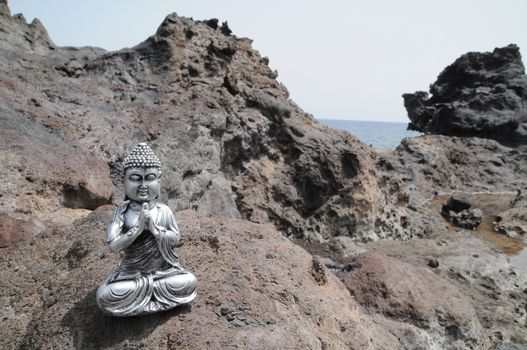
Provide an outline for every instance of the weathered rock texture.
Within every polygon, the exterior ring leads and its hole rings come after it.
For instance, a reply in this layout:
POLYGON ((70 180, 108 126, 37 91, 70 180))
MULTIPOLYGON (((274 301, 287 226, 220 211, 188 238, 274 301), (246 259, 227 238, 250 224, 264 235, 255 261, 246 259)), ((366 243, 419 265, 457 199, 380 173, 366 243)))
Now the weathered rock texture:
POLYGON ((441 212, 442 216, 456 226, 468 229, 474 229, 478 227, 481 223, 483 215, 482 211, 477 208, 472 208, 472 203, 464 198, 451 196, 447 201, 442 207, 441 212))
MULTIPOLYGON (((171 15, 166 18, 153 36, 135 47, 114 52, 93 48, 61 48, 53 44, 38 20, 28 25, 22 16, 11 17, 3 0, 0 39, 0 120, 3 143, 0 150, 3 167, 0 176, 11 180, 0 184, 1 210, 40 214, 63 207, 92 209, 110 201, 111 191, 107 173, 112 172, 114 184, 119 185, 119 161, 138 142, 147 141, 161 159, 164 169, 162 197, 176 210, 193 209, 202 214, 242 218, 261 223, 272 222, 282 231, 295 236, 319 240, 342 234, 364 241, 381 237, 407 238, 411 233, 404 228, 407 196, 395 177, 376 177, 376 154, 350 134, 323 127, 290 100, 286 88, 276 81, 277 73, 269 69, 267 59, 251 48, 251 40, 232 36, 226 24, 220 25, 216 20, 198 21, 171 15)), ((118 200, 119 192, 112 199, 118 200)))
POLYGON ((459 136, 476 136, 494 139, 508 145, 527 144, 527 79, 518 46, 513 45, 502 48, 497 48, 492 52, 479 53, 470 52, 462 56, 444 70, 430 87, 430 95, 422 91, 403 95, 404 103, 411 121, 409 129, 428 133, 459 136))
POLYGON ((518 191, 516 196, 511 203, 511 208, 502 212, 496 217, 495 226, 495 231, 505 234, 510 237, 515 237, 519 235, 527 235, 527 198, 526 189, 518 190, 518 191))
POLYGON ((507 259, 476 238, 450 234, 443 219, 424 204, 437 191, 466 190, 514 190, 527 187, 525 151, 509 148, 489 139, 430 136, 406 140, 395 152, 381 156, 349 134, 325 128, 289 100, 287 90, 276 81, 276 72, 269 70, 267 59, 251 48, 250 40, 233 36, 226 24, 219 25, 217 20, 195 21, 170 14, 152 37, 137 46, 110 53, 98 48, 67 48, 55 46, 38 20, 28 24, 21 15, 11 16, 5 0, 0 0, 0 135, 0 177, 0 347, 10 349, 174 348, 329 349, 485 348, 495 344, 526 346, 525 315, 525 272, 514 269, 507 259), (115 320, 102 315, 96 308, 94 291, 120 260, 104 244, 104 232, 111 204, 120 199, 120 161, 137 142, 147 141, 163 161, 163 200, 176 212, 185 241, 180 250, 182 262, 200 281, 199 297, 192 306, 157 315, 115 320), (413 234, 435 238, 430 249, 429 240, 385 241, 363 247, 358 242, 386 238, 407 239, 413 234), (324 257, 314 257, 284 237, 285 233, 324 257), (350 292, 323 264, 342 272, 350 292), (368 248, 381 253, 354 258, 368 248))
POLYGON ((471 137, 451 137, 439 135, 429 135, 404 139, 394 152, 382 155, 379 159, 378 166, 385 171, 393 171, 400 174, 412 199, 427 199, 439 192, 461 191, 470 192, 480 191, 484 192, 511 191, 527 187, 527 177, 519 175, 527 171, 527 148, 523 146, 515 148, 506 147, 493 140, 471 137))
POLYGON ((417 348, 428 349, 438 345, 442 349, 480 348, 485 344, 482 328, 468 297, 453 285, 430 271, 422 267, 417 267, 386 256, 382 256, 368 252, 353 258, 341 273, 343 281, 357 301, 364 307, 372 312, 385 316, 391 322, 385 322, 385 327, 402 339, 407 348, 417 348))
POLYGON ((85 218, 41 236, 33 242, 21 244, 17 250, 9 250, 0 256, 0 265, 5 277, 0 280, 0 287, 3 292, 1 302, 0 345, 2 349, 97 349, 101 348, 180 349, 222 349, 226 348, 263 349, 303 348, 308 349, 334 348, 339 349, 392 349, 403 348, 397 338, 379 326, 364 314, 341 282, 314 258, 274 229, 271 225, 261 225, 238 220, 199 218, 191 211, 177 213, 184 243, 179 252, 183 259, 182 263, 199 278, 199 296, 191 307, 177 308, 168 312, 141 317, 114 318, 103 315, 95 305, 96 286, 119 264, 119 256, 110 253, 102 235, 111 212, 100 210, 85 218))
MULTIPOLYGON (((477 335, 482 326, 484 336, 476 340, 483 342, 473 348, 480 349, 519 349, 527 347, 527 332, 525 326, 527 319, 525 291, 527 287, 527 276, 525 264, 518 264, 518 259, 505 256, 481 239, 473 235, 467 235, 465 229, 445 235, 439 234, 433 239, 423 239, 404 241, 382 240, 368 244, 369 256, 360 257, 351 266, 360 266, 359 271, 372 271, 369 276, 356 274, 361 287, 350 285, 372 309, 381 311, 385 308, 390 311, 390 315, 401 323, 432 322, 446 322, 455 327, 443 328, 435 335, 450 336, 453 344, 456 338, 465 344, 460 348, 470 348, 471 338, 477 335), (473 315, 474 309, 480 325, 460 316, 466 313, 473 315), (387 300, 379 297, 381 282, 385 283, 387 300), (389 263, 378 257, 382 253, 396 259, 389 263), (413 312, 424 316, 404 319, 403 316, 413 312), (375 297, 370 302, 367 296, 368 291, 376 292, 375 297), (400 273, 406 276, 398 281, 391 280, 400 273), (428 264, 434 259, 437 266, 431 268, 428 264), (458 292, 453 294, 444 292, 453 288, 458 292), (425 300, 429 303, 416 307, 425 300), (412 266, 407 266, 399 261, 403 261, 412 266), (437 276, 429 275, 432 270, 437 276), (441 311, 434 314, 433 310, 441 311)), ((406 348, 418 348, 414 345, 406 348)))

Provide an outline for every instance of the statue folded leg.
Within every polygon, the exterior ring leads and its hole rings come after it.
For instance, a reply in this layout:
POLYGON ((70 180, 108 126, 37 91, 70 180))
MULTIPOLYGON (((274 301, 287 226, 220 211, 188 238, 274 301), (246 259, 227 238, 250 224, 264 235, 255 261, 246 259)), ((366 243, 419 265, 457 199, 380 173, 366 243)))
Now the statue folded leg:
POLYGON ((97 303, 102 311, 113 316, 130 316, 151 313, 170 309, 178 305, 191 302, 196 296, 197 280, 193 274, 183 271, 178 271, 175 274, 160 276, 154 274, 143 276, 135 277, 131 279, 121 280, 111 282, 107 281, 100 286, 97 292, 97 303))
POLYGON ((153 294, 156 301, 165 306, 172 307, 179 304, 188 303, 194 299, 196 295, 197 279, 192 273, 188 272, 177 274, 175 274, 165 277, 157 279, 154 278, 153 294))
POLYGON ((149 302, 151 298, 153 289, 153 280, 152 276, 139 276, 131 279, 121 280, 110 282, 111 278, 101 285, 98 290, 96 296, 97 302, 101 310, 106 313, 115 316, 126 316, 139 314, 149 302))

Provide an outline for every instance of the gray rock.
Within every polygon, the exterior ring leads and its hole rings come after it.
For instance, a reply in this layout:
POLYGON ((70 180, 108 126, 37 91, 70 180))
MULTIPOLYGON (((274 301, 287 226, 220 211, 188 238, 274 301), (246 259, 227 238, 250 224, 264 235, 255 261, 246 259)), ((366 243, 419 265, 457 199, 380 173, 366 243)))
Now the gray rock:
POLYGON ((469 209, 465 209, 457 211, 451 210, 446 211, 444 206, 442 210, 442 215, 449 221, 455 225, 462 228, 469 229, 474 229, 478 227, 481 223, 483 216, 483 214, 481 210, 477 208, 469 209))
MULTIPOLYGON (((504 146, 493 140, 474 137, 451 137, 440 135, 428 135, 404 139, 394 152, 381 155, 378 164, 379 168, 385 171, 399 174, 406 185, 412 199, 426 200, 438 193, 463 192, 490 192, 515 191, 519 188, 527 188, 527 177, 518 175, 527 167, 527 147, 511 148, 504 146)), ((418 208, 418 204, 413 205, 418 208)))
POLYGON ((268 67, 268 60, 251 47, 251 40, 232 35, 227 27, 212 21, 197 21, 172 14, 163 21, 154 35, 136 46, 113 52, 88 47, 80 48, 59 47, 51 43, 40 22, 26 23, 22 16, 11 17, 4 1, 0 28, 0 81, 0 121, 5 144, 0 147, 0 160, 9 165, 0 175, 13 180, 0 185, 0 194, 5 195, 1 210, 26 212, 41 215, 64 206, 85 209, 93 209, 121 197, 120 161, 135 144, 148 141, 164 165, 162 199, 175 210, 193 209, 203 215, 217 215, 273 224, 287 235, 315 241, 327 240, 342 234, 360 242, 385 237, 404 239, 413 235, 405 226, 407 197, 397 177, 389 176, 379 179, 375 164, 377 153, 351 135, 322 126, 290 100, 287 89, 276 80, 276 74, 268 67), (43 170, 30 178, 27 164, 40 164, 43 170), (69 178, 67 174, 84 167, 78 161, 89 163, 90 167, 69 178), (108 181, 108 171, 112 176, 115 193, 108 181), (100 177, 101 187, 93 186, 96 176, 100 177), (32 154, 32 148, 43 151, 32 154))
POLYGON ((474 208, 471 209, 472 203, 465 198, 453 196, 448 198, 447 202, 441 207, 441 215, 446 219, 455 225, 467 229, 472 230, 478 227, 481 222, 483 218, 483 213, 480 209, 474 208))
POLYGON ((516 196, 511 203, 511 208, 499 214, 494 223, 494 230, 501 233, 505 234, 510 237, 515 237, 519 235, 525 235, 527 232, 527 196, 525 195, 525 191, 518 190, 516 196))
MULTIPOLYGON (((461 231, 438 235, 445 243, 439 246, 436 239, 416 239, 405 241, 383 240, 367 244, 368 251, 400 260, 422 270, 431 257, 437 258, 439 266, 428 270, 444 279, 442 283, 451 283, 465 296, 469 298, 471 306, 476 310, 477 317, 489 342, 484 346, 475 348, 488 349, 492 344, 507 343, 513 348, 527 348, 527 331, 525 327, 525 291, 527 287, 527 268, 517 259, 502 254, 492 245, 474 235, 469 235, 461 231)), ((383 278, 388 289, 412 288, 413 284, 408 281, 415 277, 420 278, 421 274, 408 267, 405 271, 413 276, 401 278, 392 284, 386 275, 397 276, 398 262, 392 263, 396 268, 391 268, 392 264, 384 262, 375 270, 372 264, 368 263, 369 271, 375 271, 372 276, 362 275, 358 277, 361 281, 380 280, 379 275, 383 278), (382 267, 386 268, 387 274, 382 273, 382 267)), ((396 308, 406 304, 390 303, 382 300, 378 305, 396 308)), ((431 285, 426 298, 433 298, 438 292, 438 288, 431 285)), ((369 285, 360 293, 367 301, 367 292, 375 286, 369 285)), ((433 301, 429 301, 432 309, 437 307, 433 301)), ((438 297, 443 298, 446 294, 440 292, 438 297)), ((359 283, 354 289, 359 291, 361 287, 359 283)), ((420 286, 425 280, 414 283, 420 286)), ((412 289, 411 296, 416 295, 412 289)), ((422 300, 420 297, 412 300, 422 300)))

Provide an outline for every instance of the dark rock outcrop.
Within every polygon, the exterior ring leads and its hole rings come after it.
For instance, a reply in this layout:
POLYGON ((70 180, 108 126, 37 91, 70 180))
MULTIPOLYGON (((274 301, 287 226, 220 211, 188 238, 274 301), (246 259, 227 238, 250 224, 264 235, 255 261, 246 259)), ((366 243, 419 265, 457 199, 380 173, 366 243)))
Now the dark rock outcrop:
POLYGON ((474 229, 478 227, 481 223, 483 215, 482 211, 477 208, 472 208, 472 203, 466 199, 461 197, 450 196, 447 201, 442 207, 441 212, 442 216, 455 225, 467 229, 474 229))
POLYGON ((472 204, 468 199, 462 197, 458 197, 450 196, 447 201, 442 207, 441 211, 443 212, 441 213, 447 213, 450 211, 458 212, 471 208, 472 204))
POLYGON ((482 223, 483 214, 481 210, 477 208, 472 208, 474 209, 469 209, 463 210, 459 212, 450 211, 446 214, 443 214, 446 219, 455 225, 459 227, 471 230, 476 228, 482 223))
POLYGON ((513 45, 501 48, 497 48, 492 52, 479 53, 470 52, 462 56, 444 70, 430 87, 430 95, 423 91, 403 95, 404 103, 411 121, 409 129, 427 133, 458 136, 475 136, 494 139, 507 145, 527 144, 527 78, 518 47, 513 45))

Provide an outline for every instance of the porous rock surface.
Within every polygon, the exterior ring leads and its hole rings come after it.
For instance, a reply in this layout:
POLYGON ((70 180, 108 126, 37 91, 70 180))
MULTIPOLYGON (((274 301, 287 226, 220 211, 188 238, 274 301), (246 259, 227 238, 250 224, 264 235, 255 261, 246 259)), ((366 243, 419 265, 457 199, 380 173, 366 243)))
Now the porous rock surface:
MULTIPOLYGON (((11 16, 5 0, 0 0, 0 132, 2 136, 0 182, 0 230, 3 247, 0 256, 0 347, 9 349, 104 348, 296 348, 329 349, 485 348, 490 345, 515 347, 527 345, 525 326, 524 277, 507 259, 478 239, 449 235, 439 214, 430 212, 423 203, 438 190, 464 189, 515 190, 527 180, 519 175, 526 164, 525 153, 490 140, 428 136, 404 141, 395 152, 379 155, 350 134, 323 127, 290 100, 287 92, 248 39, 234 37, 226 24, 168 16, 154 35, 141 44, 115 52, 90 47, 78 48, 56 47, 38 20, 28 25, 22 15, 11 16), (95 308, 96 287, 117 265, 120 256, 110 253, 103 238, 111 204, 120 199, 120 161, 136 143, 147 141, 163 162, 163 199, 176 213, 185 242, 179 250, 183 265, 196 274, 200 282, 199 296, 191 306, 156 315, 124 319, 107 318, 95 308), (377 250, 376 257, 365 259, 394 267, 393 272, 356 276, 366 289, 392 280, 391 298, 404 301, 381 308, 370 307, 369 301, 381 301, 378 295, 355 299, 324 265, 334 263, 333 272, 346 267, 351 259, 367 250, 377 250), (442 288, 444 299, 462 300, 459 311, 451 310, 426 283, 416 283, 428 305, 409 300, 401 291, 413 292, 408 284, 398 285, 411 272, 442 288), (329 248, 335 260, 314 257, 283 237, 285 233, 314 252, 329 248), (356 243, 381 238, 407 239, 414 234, 435 238, 403 241, 383 241, 363 247, 356 243), (428 329, 415 320, 393 317, 407 314, 412 304, 427 321, 428 329), (450 317, 446 321, 430 310, 442 310, 450 317), (466 264, 476 254, 483 257, 478 264, 466 264), (449 257, 445 247, 458 248, 449 257)), ((365 263, 359 268, 366 272, 375 264, 365 263)))
POLYGON ((527 188, 517 191, 517 194, 510 204, 511 208, 500 213, 497 217, 495 223, 495 231, 505 234, 510 237, 516 237, 519 235, 525 236, 527 233, 527 188))
MULTIPOLYGON (((396 299, 397 303, 389 303, 383 299, 378 300, 379 289, 376 293, 377 309, 387 308, 400 325, 400 320, 408 311, 426 315, 421 320, 434 322, 434 309, 443 311, 435 314, 439 320, 450 313, 453 317, 442 319, 457 327, 450 327, 456 332, 450 332, 452 342, 463 339, 464 344, 459 348, 494 349, 519 349, 527 347, 527 333, 525 326, 527 319, 525 290, 527 289, 527 269, 525 264, 519 264, 517 259, 506 256, 485 241, 473 235, 467 235, 465 230, 451 231, 445 234, 438 230, 430 238, 405 241, 383 240, 370 243, 367 247, 372 257, 363 257, 359 260, 362 271, 373 271, 371 276, 355 275, 365 290, 350 286, 355 290, 359 290, 364 300, 368 303, 367 290, 375 291, 383 281, 388 291, 387 297, 392 300, 396 299), (460 317, 465 312, 473 313, 472 307, 483 331, 482 343, 470 345, 470 338, 476 335, 479 327, 472 328, 470 320, 460 317), (397 281, 393 281, 394 276, 398 276, 397 270, 402 268, 402 275, 412 274, 397 281), (389 264, 380 259, 379 255, 387 255, 394 260, 389 264), (427 306, 414 307, 423 300, 428 300, 427 306), (444 293, 452 288, 458 293, 444 293), (437 288, 427 288, 430 283, 437 288), (363 260, 377 263, 361 263, 363 260), (428 275, 432 271, 437 277, 428 275), (430 261, 436 262, 431 268, 430 261), (396 305, 404 305, 399 310, 396 305), (380 274, 382 279, 374 277, 380 274), (403 262, 412 266, 407 266, 403 262)), ((442 328, 436 335, 449 337, 448 328, 442 328)), ((410 318, 402 320, 411 323, 419 322, 419 318, 410 318)))
POLYGON ((358 303, 371 312, 385 316, 390 322, 383 321, 384 326, 399 337, 410 348, 431 348, 433 344, 442 349, 481 348, 485 343, 482 328, 478 321, 476 313, 467 296, 452 284, 423 267, 417 267, 386 256, 369 252, 353 257, 340 274, 344 282, 358 303))
POLYGON ((475 229, 481 224, 483 213, 480 209, 476 208, 472 208, 472 203, 464 198, 458 197, 450 196, 445 204, 442 206, 441 211, 442 216, 450 222, 459 227, 470 229, 475 229))
POLYGON ((438 193, 455 191, 472 192, 489 192, 510 191, 514 192, 527 186, 527 177, 519 175, 527 171, 527 148, 523 146, 512 148, 505 146, 493 140, 475 137, 452 137, 440 135, 427 135, 404 139, 398 147, 392 153, 384 154, 379 158, 378 165, 383 171, 393 171, 399 173, 412 199, 426 200, 438 193))
POLYGON ((179 250, 183 265, 199 279, 199 295, 191 307, 182 307, 163 313, 139 317, 115 318, 103 315, 98 309, 95 300, 96 287, 118 266, 120 256, 110 253, 102 235, 112 212, 99 209, 85 218, 42 235, 33 241, 20 244, 17 250, 7 250, 0 257, 0 265, 5 277, 0 280, 0 287, 3 292, 1 302, 0 345, 1 349, 93 349, 97 348, 170 349, 215 349, 232 348, 255 349, 277 349, 292 348, 319 349, 327 347, 338 349, 395 349, 401 347, 396 337, 375 324, 360 308, 341 282, 314 258, 269 225, 256 224, 240 220, 197 217, 196 213, 189 211, 176 213, 184 243, 179 250))
POLYGON ((497 48, 492 52, 470 52, 463 55, 441 72, 436 81, 430 87, 430 94, 422 91, 403 95, 404 103, 411 121, 409 129, 427 133, 458 136, 476 136, 494 139, 508 145, 527 144, 527 79, 518 46, 513 45, 501 48, 497 48))
POLYGON ((250 40, 233 36, 226 24, 219 25, 217 20, 198 21, 169 14, 154 35, 135 47, 113 52, 91 47, 73 48, 55 46, 38 20, 27 25, 22 15, 11 16, 3 0, 0 37, 0 118, 2 138, 6 140, 0 147, 1 176, 11 180, 0 184, 1 210, 40 214, 63 207, 92 209, 120 198, 120 190, 113 194, 108 172, 112 173, 113 184, 120 186, 120 161, 135 144, 146 141, 158 155, 163 165, 162 197, 176 210, 193 209, 202 214, 242 218, 261 223, 270 222, 287 234, 314 240, 328 239, 337 235, 351 236, 358 240, 368 240, 382 237, 407 238, 412 234, 404 228, 407 196, 395 177, 377 178, 375 165, 376 153, 349 133, 336 131, 322 126, 289 99, 287 89, 276 80, 277 74, 268 67, 268 60, 252 48, 250 40))

